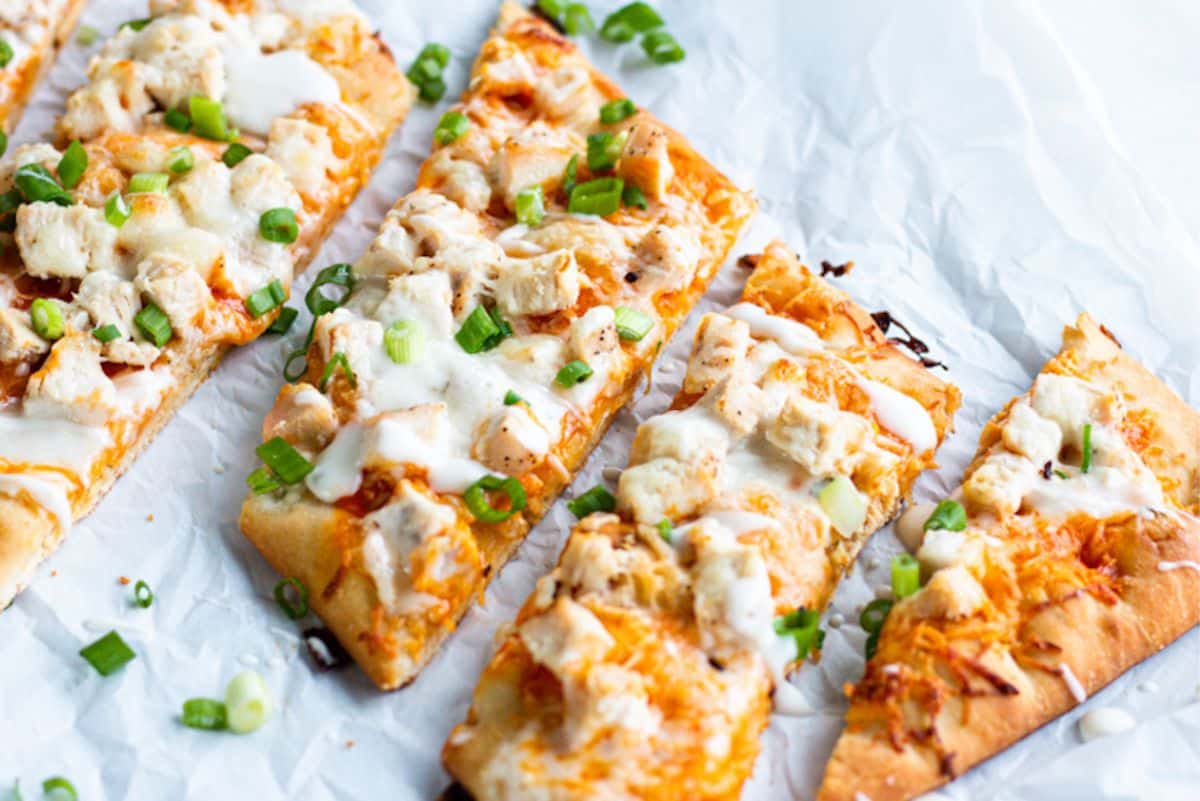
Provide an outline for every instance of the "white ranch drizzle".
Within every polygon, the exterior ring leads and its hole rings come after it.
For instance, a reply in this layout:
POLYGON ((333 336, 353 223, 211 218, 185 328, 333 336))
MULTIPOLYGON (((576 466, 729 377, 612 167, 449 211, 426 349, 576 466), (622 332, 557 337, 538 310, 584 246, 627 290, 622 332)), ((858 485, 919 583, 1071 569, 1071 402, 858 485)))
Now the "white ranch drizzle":
POLYGON ((1084 714, 1078 721, 1079 732, 1082 740, 1086 742, 1120 733, 1130 729, 1136 725, 1136 721, 1130 713, 1122 709, 1109 707, 1100 707, 1084 714))
POLYGON ((1082 704, 1087 700, 1088 695, 1084 687, 1067 663, 1060 663, 1058 670, 1059 674, 1074 698, 1076 702, 1082 704))
POLYGON ((70 501, 65 487, 59 482, 49 478, 41 478, 28 474, 0 474, 0 495, 16 498, 25 493, 39 506, 56 519, 63 534, 70 527, 73 517, 70 501))
POLYGON ((301 51, 289 49, 265 55, 255 48, 249 48, 237 43, 223 47, 227 84, 224 108, 230 121, 243 130, 262 135, 268 134, 273 119, 290 114, 305 103, 337 104, 341 98, 340 86, 327 71, 301 51))
POLYGON ((1200 572, 1200 562, 1189 560, 1179 560, 1177 561, 1163 560, 1157 564, 1157 569, 1161 572, 1166 572, 1181 569, 1191 569, 1200 572))
POLYGON ((937 433, 929 414, 923 406, 910 396, 880 382, 864 378, 859 380, 859 385, 870 397, 872 406, 882 426, 911 445, 916 453, 924 453, 935 448, 937 444, 937 433))
POLYGON ((1125 511, 1157 506, 1162 503, 1161 491, 1154 487, 1145 487, 1134 482, 1120 470, 1106 467, 1093 467, 1089 473, 1076 474, 1067 479, 1038 480, 1024 499, 1025 503, 1047 517, 1061 517, 1085 509, 1092 517, 1101 518, 1125 511))

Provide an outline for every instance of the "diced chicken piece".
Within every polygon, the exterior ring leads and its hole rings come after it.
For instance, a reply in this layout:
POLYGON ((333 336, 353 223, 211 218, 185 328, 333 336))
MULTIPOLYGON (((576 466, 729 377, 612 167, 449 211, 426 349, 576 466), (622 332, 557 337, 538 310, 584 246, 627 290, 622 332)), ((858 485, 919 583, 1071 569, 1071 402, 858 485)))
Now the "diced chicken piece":
POLYGON ((491 58, 483 62, 478 75, 472 82, 472 90, 503 97, 527 93, 531 89, 534 79, 534 71, 528 60, 512 43, 489 42, 489 46, 498 51, 490 54, 491 58))
POLYGON ((482 234, 478 218, 441 195, 422 188, 410 194, 400 203, 395 212, 398 218, 412 234, 420 250, 427 254, 434 254, 453 243, 469 239, 476 239, 482 234))
POLYGON ((267 157, 281 165, 297 190, 311 198, 316 198, 324 193, 327 187, 327 177, 336 165, 337 160, 327 128, 307 121, 283 116, 272 121, 266 152, 267 157))
MULTIPOLYGON (((223 163, 205 158, 196 158, 194 168, 172 185, 172 194, 178 201, 179 209, 188 224, 213 232, 224 230, 236 230, 242 226, 237 219, 237 211, 231 202, 231 171, 223 163)), ((136 210, 130 222, 136 221, 138 217, 136 210)), ((168 210, 164 209, 159 212, 165 215, 168 210)))
POLYGON ((588 608, 567 598, 560 598, 545 612, 530 618, 520 625, 517 633, 535 661, 544 666, 561 679, 586 670, 588 665, 598 662, 611 650, 615 642, 602 623, 588 608))
POLYGON ((451 308, 456 320, 462 320, 476 307, 488 293, 500 266, 507 259, 502 250, 491 241, 481 240, 463 240, 451 243, 440 250, 432 257, 417 259, 416 272, 435 270, 444 271, 451 278, 452 290, 451 308))
POLYGON ((24 400, 24 411, 28 416, 47 418, 63 418, 86 425, 100 425, 113 415, 116 402, 116 389, 101 367, 100 343, 89 334, 70 333, 55 343, 43 366, 30 377, 24 400))
POLYGON ((602 218, 586 219, 570 217, 547 222, 531 230, 525 235, 525 239, 549 251, 571 250, 579 260, 585 258, 597 264, 610 265, 613 270, 623 276, 630 259, 632 251, 626 239, 626 231, 602 218))
POLYGON ((419 545, 456 524, 456 515, 453 508, 429 498, 407 481, 402 481, 389 503, 363 518, 363 528, 366 533, 362 547, 364 565, 374 581, 380 600, 387 609, 395 611, 399 608, 401 597, 411 586, 407 575, 411 554, 419 545))
POLYGON ((132 58, 142 63, 146 88, 163 108, 181 107, 193 94, 221 100, 225 94, 225 67, 218 37, 211 26, 196 18, 184 16, 157 19, 141 31, 134 39, 130 49, 132 58))
POLYGON ((642 287, 662 291, 672 291, 680 289, 692 281, 699 263, 701 249, 693 234, 687 231, 674 229, 664 225, 654 227, 641 241, 636 248, 637 272, 642 287))
POLYGON ((525 406, 520 404, 505 407, 491 419, 484 434, 476 444, 476 458, 488 468, 508 475, 517 476, 529 471, 541 463, 549 452, 551 443, 549 433, 525 406))
POLYGON ((355 376, 360 389, 364 381, 372 377, 371 356, 372 352, 382 347, 383 337, 383 326, 377 321, 359 318, 343 308, 317 318, 314 337, 319 346, 322 359, 327 363, 336 353, 344 354, 355 376))
POLYGON ((618 348, 619 339, 615 324, 615 314, 611 306, 595 306, 573 322, 570 329, 570 349, 575 357, 588 363, 618 348))
POLYGON ((1022 401, 1013 405, 1002 429, 1002 439, 1004 444, 1010 451, 1026 457, 1035 464, 1040 465, 1057 458, 1062 446, 1062 431, 1056 423, 1039 415, 1028 402, 1022 401))
POLYGON ((919 618, 930 619, 954 620, 969 616, 982 607, 987 601, 987 595, 978 580, 963 566, 953 566, 935 573, 923 589, 909 600, 914 612, 919 618))
POLYGON ((378 233, 372 241, 364 254, 354 265, 355 275, 362 277, 399 275, 411 272, 419 255, 418 242, 402 224, 400 211, 394 209, 388 213, 378 233))
POLYGON ((525 259, 502 259, 501 268, 494 287, 494 297, 503 311, 510 315, 545 315, 569 308, 577 301, 580 287, 578 266, 571 251, 558 251, 525 259))
POLYGON ((683 385, 684 392, 701 394, 723 378, 739 370, 751 343, 749 326, 746 322, 715 313, 708 313, 701 319, 695 338, 696 344, 690 357, 683 385))
POLYGON ((669 412, 650 418, 639 427, 630 449, 630 464, 636 464, 660 457, 669 457, 691 465, 698 470, 709 470, 714 472, 731 445, 730 433, 720 420, 707 413, 701 408, 693 407, 688 410, 669 412))
POLYGON ((15 362, 31 362, 50 350, 50 343, 43 339, 33 330, 29 313, 21 310, 0 307, 0 365, 15 362))
POLYGON ((1047 373, 1039 376, 1034 385, 1032 396, 1032 407, 1039 415, 1056 423, 1062 432, 1064 445, 1081 447, 1083 426, 1088 423, 1106 423, 1123 417, 1119 399, 1114 396, 1106 396, 1094 387, 1079 379, 1068 376, 1047 373))
POLYGON ((543 334, 507 338, 501 342, 496 352, 508 361, 508 369, 512 371, 514 377, 531 384, 549 386, 560 368, 570 358, 567 345, 559 336, 543 334))
POLYGON ((142 339, 123 339, 105 343, 102 348, 103 356, 106 361, 133 366, 147 367, 155 362, 161 354, 161 350, 150 342, 142 339))
POLYGON ((435 180, 436 189, 463 208, 473 212, 485 211, 491 203, 492 188, 482 167, 471 161, 454 157, 452 151, 443 149, 435 152, 424 167, 427 176, 435 180))
POLYGON ((848 463, 873 436, 871 425, 865 418, 810 399, 799 394, 792 394, 784 404, 780 414, 766 426, 765 436, 773 445, 814 476, 827 476, 848 473, 848 463))
POLYGON ((651 122, 642 120, 638 122, 629 129, 629 137, 617 166, 617 174, 629 184, 637 186, 650 198, 660 199, 666 196, 675 173, 669 154, 669 136, 664 130, 651 122))
POLYGON ((390 471, 412 461, 415 442, 417 454, 423 451, 443 452, 449 447, 450 425, 447 404, 441 401, 419 404, 408 408, 382 413, 372 419, 367 429, 364 462, 364 466, 390 471))
POLYGON ((599 107, 606 100, 594 85, 588 70, 578 65, 568 65, 559 68, 540 79, 535 87, 535 101, 540 109, 547 117, 561 121, 571 128, 588 128, 596 124, 599 116, 599 107))
POLYGON ((102 345, 102 354, 107 361, 138 366, 147 366, 157 360, 160 350, 150 342, 143 340, 134 323, 134 318, 141 306, 138 287, 110 272, 92 272, 84 278, 73 300, 73 304, 85 312, 96 328, 114 324, 120 333, 120 337, 102 345))
POLYGON ((388 293, 377 309, 374 316, 387 323, 403 320, 417 320, 423 325, 430 336, 442 337, 451 335, 454 331, 454 321, 451 310, 453 293, 449 276, 443 271, 430 271, 422 273, 397 276, 388 281, 388 293))
POLYGON ((320 452, 333 439, 339 424, 338 416, 329 398, 308 383, 283 385, 274 406, 265 418, 262 428, 263 442, 278 436, 301 450, 311 453, 320 452))
POLYGON ((702 401, 728 429, 740 436, 746 436, 755 430, 763 414, 766 401, 763 391, 745 376, 743 371, 739 369, 727 376, 709 389, 702 401))
MULTIPOLYGON (((663 716, 650 702, 645 679, 640 672, 618 665, 599 662, 565 685, 567 720, 564 728, 567 749, 577 749, 601 731, 616 729, 627 736, 643 738, 659 730, 663 716)), ((607 737, 619 733, 610 731, 607 737)))
POLYGON ((140 194, 130 197, 130 204, 133 214, 119 230, 117 236, 119 249, 129 254, 122 262, 121 272, 124 277, 132 279, 136 273, 136 265, 143 259, 153 254, 171 254, 187 263, 206 281, 210 279, 218 262, 224 259, 225 246, 220 236, 189 224, 177 203, 170 196, 154 194, 140 194))
POLYGON ((46 202, 24 204, 17 210, 15 238, 26 270, 33 277, 46 278, 52 277, 81 278, 90 270, 118 270, 116 247, 117 229, 105 222, 102 210, 80 205, 65 207, 46 202))
POLYGON ((692 514, 717 497, 720 485, 719 477, 708 471, 672 458, 658 458, 627 468, 620 476, 618 490, 618 506, 633 515, 637 522, 654 525, 665 518, 674 519, 692 514))
POLYGON ((693 609, 701 634, 702 645, 711 653, 724 654, 741 650, 753 629, 770 620, 772 601, 769 576, 761 554, 756 546, 734 545, 707 540, 702 529, 695 538, 699 542, 697 562, 693 568, 693 609))
POLYGON ((916 554, 918 560, 925 575, 930 575, 954 566, 970 566, 980 563, 983 557, 983 541, 964 532, 942 529, 932 529, 924 533, 922 543, 916 554))
POLYGON ((252 221, 256 230, 260 215, 267 210, 284 207, 297 211, 301 209, 302 203, 281 166, 266 156, 257 153, 247 157, 235 166, 230 173, 230 193, 233 204, 252 221))
POLYGON ((1036 466, 1027 459, 1006 452, 992 454, 973 472, 963 485, 963 498, 969 513, 989 512, 999 517, 1010 515, 1018 511, 1024 498, 1040 478, 1040 466, 1036 466))
POLYGON ((577 145, 552 132, 543 125, 536 125, 511 137, 497 151, 493 161, 493 173, 496 177, 497 187, 502 194, 509 209, 515 209, 516 196, 521 191, 534 186, 540 186, 547 190, 556 184, 563 176, 567 162, 579 149, 577 145))
POLYGON ((186 262, 168 254, 153 254, 138 265, 138 275, 134 282, 137 289, 165 313, 177 335, 183 335, 194 326, 198 318, 212 303, 212 295, 206 283, 186 262))
POLYGON ((94 139, 106 131, 135 131, 139 128, 141 119, 154 108, 154 103, 145 86, 144 66, 130 61, 119 61, 112 64, 108 72, 70 95, 67 100, 66 111, 59 124, 64 139, 87 141, 94 139))

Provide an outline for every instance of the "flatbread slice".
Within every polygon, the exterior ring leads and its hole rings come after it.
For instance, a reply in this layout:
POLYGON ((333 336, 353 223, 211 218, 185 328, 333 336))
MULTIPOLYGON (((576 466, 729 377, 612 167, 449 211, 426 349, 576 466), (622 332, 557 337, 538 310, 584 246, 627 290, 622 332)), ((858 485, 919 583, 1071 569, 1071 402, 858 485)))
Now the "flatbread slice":
POLYGON ((466 721, 453 730, 442 752, 446 769, 476 799, 736 799, 751 772, 770 711, 808 712, 802 693, 786 680, 787 673, 820 647, 817 618, 868 536, 894 514, 950 427, 960 392, 903 353, 847 295, 810 273, 778 242, 759 257, 738 305, 702 318, 682 389, 671 410, 641 424, 619 484, 617 512, 586 516, 571 533, 556 570, 540 580, 482 676, 466 721))
POLYGON ((102 48, 89 67, 90 82, 70 96, 60 127, 62 143, 19 146, 0 161, 0 192, 5 192, 0 270, 0 604, 7 604, 65 535, 73 520, 85 515, 232 346, 252 341, 272 323, 297 271, 305 265, 379 159, 392 129, 404 117, 415 93, 365 19, 353 9, 291 17, 284 3, 257 2, 254 12, 234 11, 245 3, 189 0, 175 4, 154 3, 155 16, 144 25, 122 27, 102 48), (282 68, 296 81, 293 90, 276 87, 247 106, 248 74, 266 80, 282 68))
POLYGON ((1045 365, 1031 390, 1013 401, 987 425, 958 497, 966 511, 965 530, 928 530, 917 554, 927 581, 921 590, 892 607, 862 681, 848 689, 851 701, 846 730, 835 749, 818 798, 822 801, 902 801, 949 781, 1082 702, 1132 666, 1169 645, 1200 619, 1200 415, 1122 350, 1113 336, 1086 314, 1065 330, 1062 351, 1045 365))
POLYGON ((87 0, 24 0, 0 5, 0 80, 0 131, 8 134, 12 132, 37 84, 54 62, 58 51, 68 41, 87 0))
POLYGON ((354 266, 356 287, 348 303, 318 318, 303 383, 285 387, 264 426, 264 441, 280 438, 316 468, 291 487, 248 497, 241 519, 243 531, 278 571, 307 585, 313 607, 377 686, 389 690, 412 680, 579 468, 666 341, 705 289, 753 211, 753 201, 706 162, 682 138, 643 110, 606 125, 599 109, 624 95, 547 23, 514 3, 504 3, 497 26, 482 46, 465 96, 441 121, 434 153, 422 167, 416 190, 398 203, 365 255, 354 266), (607 163, 587 158, 589 135, 602 142, 607 163))

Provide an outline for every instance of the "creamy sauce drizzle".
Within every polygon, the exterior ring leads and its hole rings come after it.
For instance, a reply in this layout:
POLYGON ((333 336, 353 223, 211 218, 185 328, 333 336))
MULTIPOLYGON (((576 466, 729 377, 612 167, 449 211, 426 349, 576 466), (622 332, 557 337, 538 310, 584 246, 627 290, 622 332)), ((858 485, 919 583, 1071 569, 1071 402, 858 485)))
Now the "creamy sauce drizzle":
POLYGON ((1060 663, 1058 672, 1077 703, 1083 704, 1088 698, 1086 690, 1072 670, 1066 663, 1060 663))
POLYGON ((1133 728, 1137 723, 1132 715, 1123 709, 1108 707, 1103 707, 1086 712, 1079 720, 1078 725, 1081 738, 1085 743, 1096 739, 1117 734, 1133 728))
POLYGON ((1200 572, 1200 562, 1189 560, 1183 560, 1175 561, 1163 560, 1158 563, 1157 568, 1160 572, 1166 572, 1181 569, 1191 569, 1200 572))
POLYGON ((341 98, 340 88, 336 80, 322 67, 302 52, 288 49, 269 54, 236 44, 223 48, 227 83, 224 109, 230 121, 243 130, 262 135, 267 134, 274 119, 288 115, 305 103, 337 104, 341 98))

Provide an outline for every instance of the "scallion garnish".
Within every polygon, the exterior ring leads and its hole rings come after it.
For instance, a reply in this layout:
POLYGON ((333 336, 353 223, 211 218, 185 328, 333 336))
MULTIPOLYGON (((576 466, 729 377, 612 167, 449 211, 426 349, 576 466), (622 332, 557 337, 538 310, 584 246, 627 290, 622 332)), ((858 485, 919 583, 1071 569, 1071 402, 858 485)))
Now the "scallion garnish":
POLYGON ((0 39, 0 68, 6 67, 14 57, 15 53, 11 45, 5 39, 0 39))
POLYGON ((254 671, 247 670, 239 673, 232 679, 226 689, 225 698, 225 706, 228 728, 238 734, 248 733, 257 730, 266 721, 272 710, 272 701, 266 684, 262 677, 254 671))
POLYGON ((60 186, 56 180, 44 166, 40 164, 33 163, 24 165, 18 168, 13 175, 13 182, 27 202, 51 202, 64 206, 73 205, 74 199, 60 186))
POLYGON ((65 334, 65 320, 59 305, 52 300, 45 298, 36 298, 30 308, 32 323, 34 330, 41 338, 51 341, 59 340, 65 334))
POLYGON ((593 375, 593 371, 591 367, 581 360, 572 360, 562 367, 557 373, 555 379, 556 383, 561 387, 569 389, 586 380, 593 375))
POLYGON ((253 292, 244 299, 244 306, 253 319, 257 319, 273 310, 286 301, 286 294, 280 282, 277 278, 267 285, 253 292))
POLYGON ((55 776, 47 779, 43 781, 42 786, 44 796, 47 801, 77 801, 78 797, 76 789, 70 781, 65 778, 60 776, 55 776))
POLYGON ((256 450, 256 454, 278 478, 286 484, 291 485, 295 484, 302 480, 314 469, 315 465, 310 462, 285 440, 277 436, 259 446, 256 450))
POLYGON ((260 467, 251 472, 247 477, 246 482, 247 485, 255 495, 261 495, 278 490, 281 486, 279 482, 276 478, 268 469, 260 467))
POLYGON ((470 121, 464 114, 454 111, 447 111, 441 118, 434 132, 434 138, 436 143, 443 146, 454 142, 466 133, 470 127, 470 121))
POLYGON ((564 13, 566 8, 566 4, 565 0, 536 0, 537 10, 547 17, 555 21, 559 21, 564 13))
POLYGON ((149 193, 164 193, 169 186, 169 176, 165 173, 143 173, 134 173, 130 180, 127 190, 130 194, 149 193))
POLYGON ((283 335, 288 332, 298 316, 298 311, 290 307, 284 307, 279 314, 273 323, 266 329, 266 333, 283 335))
POLYGON ((284 244, 291 244, 298 238, 299 230, 295 214, 292 209, 285 207, 277 207, 266 211, 260 216, 259 227, 260 235, 267 241, 284 244))
POLYGON ((612 169, 620 157, 628 137, 628 132, 623 131, 616 135, 605 132, 590 134, 587 138, 587 165, 594 174, 612 169))
POLYGON ((498 523, 506 520, 525 508, 527 499, 524 488, 516 478, 488 475, 483 477, 468 487, 463 496, 466 506, 475 519, 487 523, 498 523), (492 506, 486 493, 494 491, 502 492, 509 500, 509 509, 498 509, 492 506))
POLYGON ((577 185, 578 154, 571 156, 564 170, 563 183, 563 191, 569 198, 577 185))
POLYGON ((57 166, 56 172, 63 188, 72 189, 77 186, 88 166, 88 153, 78 140, 73 140, 66 149, 57 166))
POLYGON ((342 305, 348 300, 354 289, 355 281, 351 265, 343 263, 338 263, 322 269, 305 295, 305 304, 314 318, 334 310, 342 305), (328 286, 340 287, 346 290, 336 299, 324 296, 323 289, 328 286))
POLYGON ((1082 430, 1082 452, 1080 468, 1082 474, 1086 474, 1090 471, 1093 459, 1092 430, 1092 423, 1084 423, 1082 430))
POLYGON ((354 373, 345 354, 341 352, 338 352, 333 354, 326 364, 323 371, 319 384, 319 390, 324 392, 336 369, 340 368, 345 378, 352 388, 357 386, 357 381, 354 373))
POLYGON ((648 201, 645 195, 640 188, 631 184, 627 184, 622 191, 622 202, 624 206, 630 207, 630 206, 645 210, 648 208, 648 201))
POLYGON ((154 598, 154 593, 146 582, 142 580, 138 580, 134 586, 134 602, 140 607, 144 609, 148 608, 152 605, 154 598))
POLYGON ((406 73, 410 81, 418 87, 420 100, 434 104, 444 96, 446 88, 442 75, 449 62, 451 55, 448 48, 438 43, 429 43, 424 46, 406 73))
POLYGON ((893 593, 897 599, 902 599, 914 594, 920 589, 920 566, 918 562, 912 555, 905 553, 894 556, 891 562, 891 580, 893 593))
POLYGON ((607 216, 617 211, 620 207, 624 183, 620 178, 608 177, 593 180, 574 186, 570 194, 567 210, 572 213, 588 214, 607 216))
POLYGON ((100 37, 100 33, 95 27, 88 25, 80 25, 76 34, 76 42, 80 45, 86 47, 95 43, 100 37))
POLYGON ((503 403, 507 406, 515 405, 522 402, 523 398, 511 389, 506 392, 503 403))
POLYGON ((662 17, 650 6, 644 2, 633 2, 610 14, 604 21, 599 32, 600 37, 612 42, 621 43, 632 41, 638 33, 650 31, 663 25, 662 17))
POLYGON ((183 145, 172 148, 169 152, 168 168, 172 173, 179 174, 185 173, 191 170, 194 165, 194 157, 193 153, 189 147, 183 145))
POLYGON ((227 728, 227 714, 225 704, 221 701, 205 698, 194 698, 186 700, 183 704, 180 720, 186 726, 197 729, 206 730, 222 730, 227 728))
POLYGON ((384 346, 389 357, 395 364, 408 364, 420 358, 422 354, 425 340, 423 328, 418 322, 410 320, 401 320, 392 323, 386 330, 384 334, 384 346))
POLYGON ((627 97, 607 102, 600 107, 599 115, 601 123, 606 124, 613 124, 624 120, 636 114, 637 110, 636 105, 627 97))
POLYGON ((952 499, 947 499, 940 502, 923 525, 923 531, 939 530, 962 531, 966 529, 967 523, 966 513, 962 505, 952 499))
POLYGON ((118 27, 118 31, 128 29, 138 33, 151 23, 154 19, 147 17, 149 18, 144 18, 129 20, 123 23, 118 27))
POLYGON ((651 316, 639 310, 619 305, 614 311, 614 322, 619 338, 626 341, 641 341, 653 327, 655 321, 651 316))
POLYGON ((78 652, 101 676, 108 676, 135 658, 135 654, 116 631, 111 631, 102 637, 78 652))
POLYGON ((656 523, 656 528, 661 538, 668 544, 672 544, 674 533, 674 529, 669 519, 665 518, 656 523))
POLYGON ((595 30, 595 23, 586 5, 578 2, 571 2, 567 6, 562 19, 562 24, 565 31, 569 36, 573 36, 586 33, 590 33, 595 30))
POLYGON ((886 599, 876 599, 866 606, 860 616, 859 622, 861 627, 869 634, 865 647, 866 659, 871 659, 876 651, 881 630, 888 615, 893 605, 893 601, 886 599))
POLYGON ((502 330, 484 306, 477 306, 468 316, 459 330, 455 335, 455 339, 466 353, 474 354, 494 348, 503 338, 502 330))
POLYGON ((605 487, 598 485, 567 502, 568 508, 579 520, 595 512, 611 512, 616 506, 616 499, 605 487))
POLYGON ((128 220, 132 212, 125 198, 118 192, 114 192, 107 200, 104 207, 104 215, 107 222, 114 227, 119 228, 128 220))
POLYGON ((1059 469, 1052 470, 1054 475, 1061 479, 1066 480, 1070 478, 1069 474, 1064 471, 1059 469))
POLYGON ((253 153, 249 147, 239 142, 234 142, 229 145, 222 155, 222 162, 227 166, 231 168, 235 166, 253 153))
POLYGON ((6 133, 0 130, 0 156, 3 156, 7 149, 8 137, 6 133))
POLYGON ((277 604, 287 617, 293 620, 297 620, 305 616, 309 610, 309 592, 306 586, 298 579, 294 577, 286 577, 277 582, 274 589, 274 597, 277 604))
POLYGON ((94 329, 92 333, 94 337, 101 343, 106 344, 120 337, 121 333, 118 327, 114 324, 107 324, 94 329))
POLYGON ((285 379, 290 383, 294 383, 298 381, 308 373, 307 357, 308 347, 302 347, 290 353, 285 361, 283 372, 285 379))
POLYGON ((515 200, 515 210, 518 223, 533 226, 539 225, 543 221, 545 213, 543 189, 539 184, 519 191, 515 200))
POLYGON ((773 624, 775 633, 782 637, 790 637, 796 645, 796 655, 795 659, 799 660, 807 657, 811 651, 820 649, 824 639, 824 632, 819 629, 819 615, 816 611, 800 607, 792 612, 774 619, 773 624))
POLYGON ((187 114, 177 109, 172 108, 166 111, 163 118, 164 123, 169 127, 181 133, 185 133, 190 129, 192 124, 190 119, 187 114))
POLYGON ((654 31, 644 35, 641 41, 643 49, 652 62, 662 65, 680 62, 686 58, 686 52, 675 38, 669 33, 665 31, 654 31))
POLYGON ((147 303, 137 314, 134 319, 134 323, 146 338, 160 348, 169 342, 174 334, 168 318, 161 308, 152 303, 147 303))
POLYGON ((227 141, 230 133, 223 105, 218 101, 202 96, 196 95, 189 98, 189 113, 194 133, 201 137, 217 141, 227 141))

